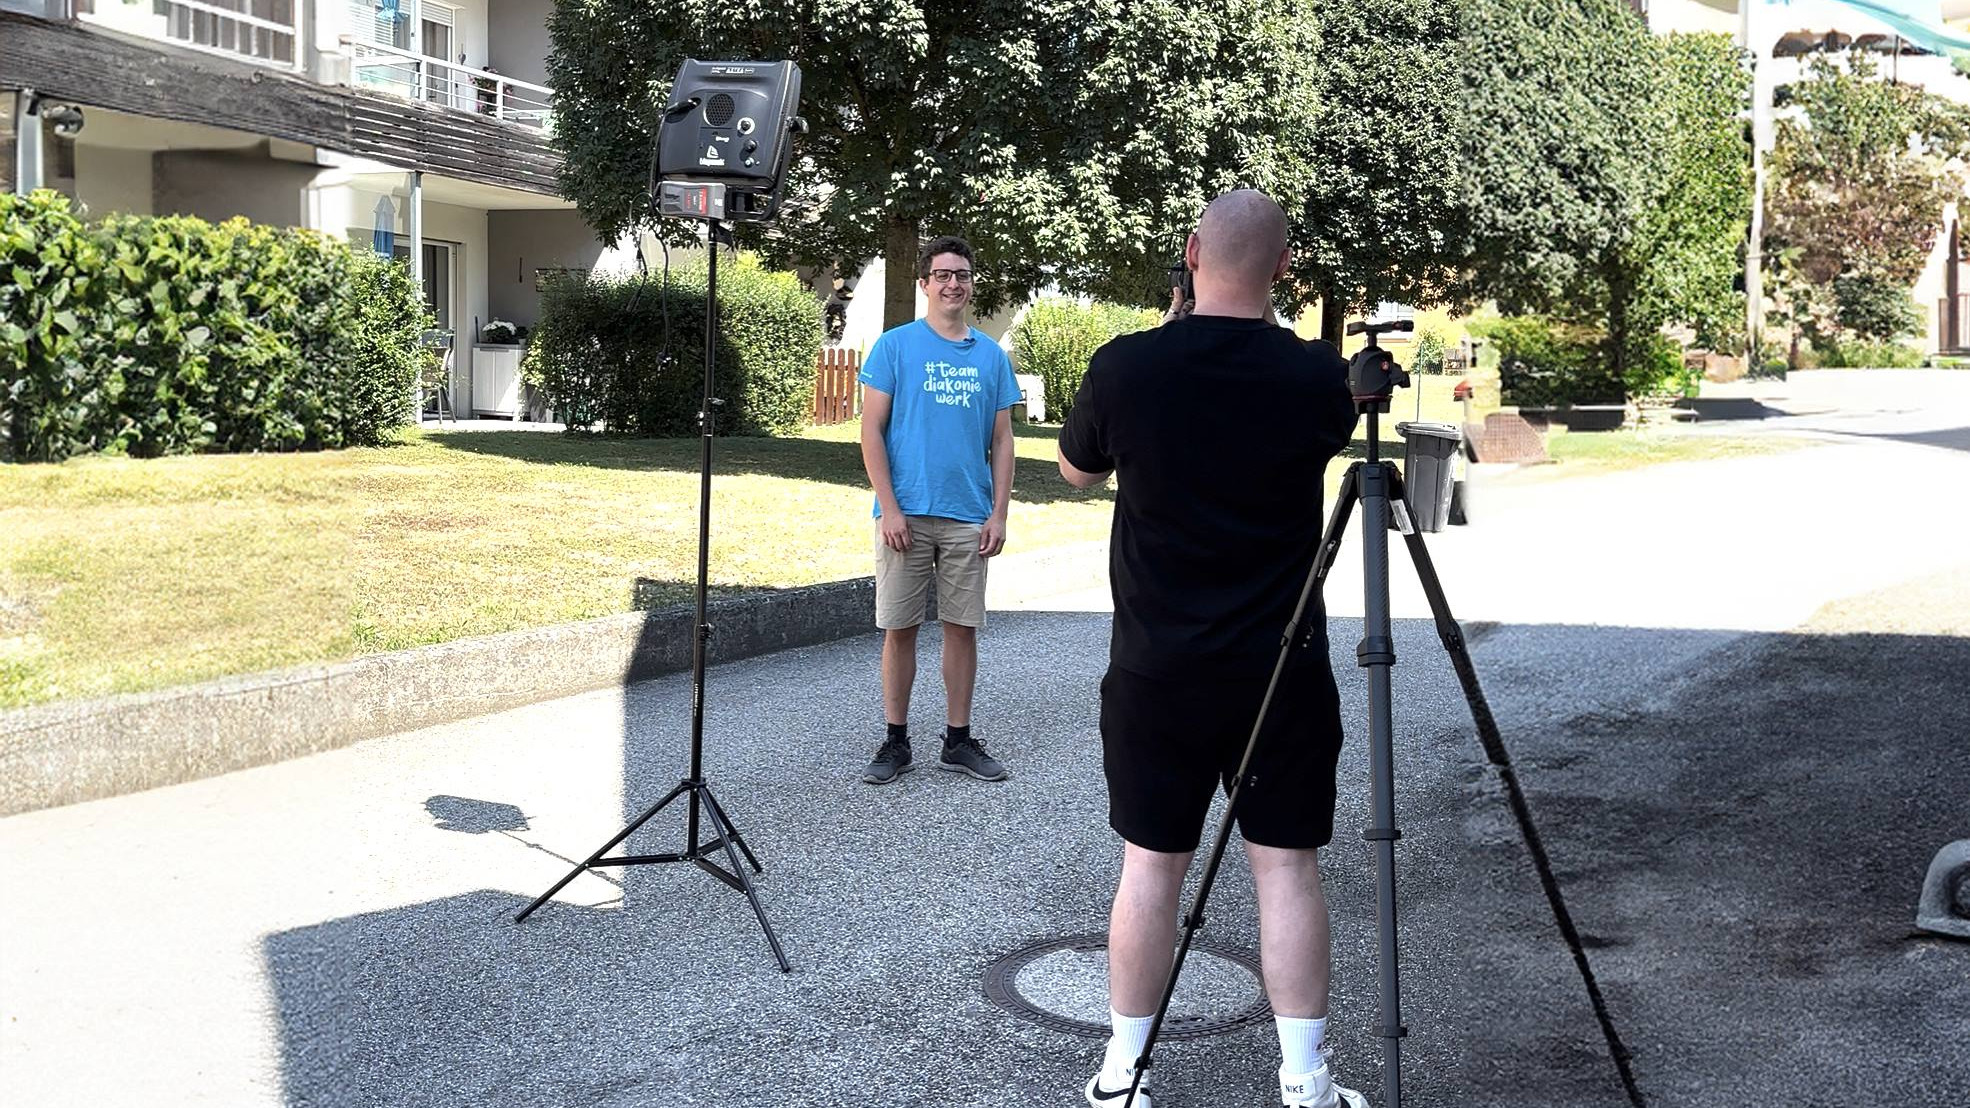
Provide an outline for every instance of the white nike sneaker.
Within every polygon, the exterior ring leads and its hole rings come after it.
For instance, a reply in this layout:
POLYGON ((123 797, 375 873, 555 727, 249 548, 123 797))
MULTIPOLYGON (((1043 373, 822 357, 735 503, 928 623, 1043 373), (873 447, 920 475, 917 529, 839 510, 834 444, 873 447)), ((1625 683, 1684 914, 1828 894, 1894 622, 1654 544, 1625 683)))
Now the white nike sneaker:
POLYGON ((1336 1084, 1332 1079, 1329 1068, 1324 1062, 1310 1073, 1292 1074, 1280 1071, 1281 1101, 1284 1108, 1367 1108, 1368 1101, 1361 1093, 1336 1084))
POLYGON ((1153 1103, 1147 1089, 1146 1077, 1138 1088, 1131 1104, 1129 1097, 1129 1085, 1127 1081, 1122 1082, 1114 1088, 1105 1088, 1101 1083, 1102 1073, 1098 1071, 1090 1080, 1085 1089, 1085 1096, 1088 1103, 1095 1108, 1123 1108, 1127 1105, 1131 1108, 1153 1108, 1153 1103))

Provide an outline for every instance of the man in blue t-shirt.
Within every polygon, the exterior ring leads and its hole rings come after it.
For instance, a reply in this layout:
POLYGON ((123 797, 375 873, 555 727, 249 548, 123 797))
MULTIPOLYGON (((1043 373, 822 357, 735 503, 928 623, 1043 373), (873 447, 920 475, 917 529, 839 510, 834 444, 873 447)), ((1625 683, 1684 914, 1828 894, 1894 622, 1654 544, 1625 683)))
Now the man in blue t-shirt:
POLYGON ((861 431, 862 456, 876 496, 876 623, 884 632, 881 668, 887 734, 863 777, 870 784, 885 784, 913 768, 907 728, 910 699, 915 677, 917 634, 931 581, 936 581, 938 616, 943 625, 943 671, 948 715, 938 767, 993 782, 1008 775, 969 730, 977 663, 976 633, 985 623, 986 561, 1004 547, 1014 461, 1010 408, 1020 398, 1009 358, 995 342, 965 323, 974 277, 972 250, 961 238, 934 238, 920 250, 916 275, 929 304, 927 317, 886 331, 875 343, 857 378, 865 386, 861 431))

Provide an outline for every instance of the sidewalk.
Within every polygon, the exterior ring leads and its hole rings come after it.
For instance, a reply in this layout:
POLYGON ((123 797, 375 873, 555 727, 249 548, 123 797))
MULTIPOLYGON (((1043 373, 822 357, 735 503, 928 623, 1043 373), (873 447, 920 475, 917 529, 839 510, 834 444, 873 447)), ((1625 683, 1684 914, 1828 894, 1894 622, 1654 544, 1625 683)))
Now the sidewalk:
MULTIPOLYGON (((1074 591, 999 610, 983 638, 977 731, 1015 776, 992 786, 926 768, 883 790, 859 784, 878 713, 874 635, 717 666, 707 684, 707 775, 769 870, 760 887, 796 972, 779 974, 743 898, 694 869, 655 866, 581 878, 521 927, 510 916, 674 783, 686 765, 690 682, 681 675, 504 712, 189 784, 0 820, 0 1093, 27 1104, 1074 1106, 1100 1043, 1019 1019, 987 1000, 982 980, 993 961, 1032 941, 1101 930, 1119 849, 1106 827, 1093 695, 1106 656, 1105 592, 1086 580, 1074 591)), ((1798 453, 1486 489, 1478 525, 1430 539, 1454 609, 1473 631, 1472 651, 1643 1103, 1951 1108, 1970 1102, 1970 946, 1912 935, 1915 894, 1935 848, 1970 834, 1968 523, 1937 511, 1936 490, 1970 483, 1970 452, 1873 439, 1798 453)), ((1619 1108, 1633 1103, 1609 1046, 1400 554, 1396 554, 1398 816, 1407 1100, 1414 1105, 1619 1108)), ((1373 865, 1364 846, 1366 753, 1352 732, 1328 870, 1335 934, 1334 1016, 1343 1080, 1377 1091, 1373 865)), ((1267 1104, 1277 1046, 1264 1023, 1164 1048, 1154 1080, 1162 1108, 1267 1104)), ((1358 670, 1359 546, 1350 540, 1327 587, 1346 719, 1365 714, 1358 670)), ((1228 950, 1255 950, 1249 875, 1233 851, 1200 938, 1228 950)), ((936 665, 925 654, 915 729, 934 734, 936 665)), ((664 815, 635 849, 675 850, 683 821, 664 815)))

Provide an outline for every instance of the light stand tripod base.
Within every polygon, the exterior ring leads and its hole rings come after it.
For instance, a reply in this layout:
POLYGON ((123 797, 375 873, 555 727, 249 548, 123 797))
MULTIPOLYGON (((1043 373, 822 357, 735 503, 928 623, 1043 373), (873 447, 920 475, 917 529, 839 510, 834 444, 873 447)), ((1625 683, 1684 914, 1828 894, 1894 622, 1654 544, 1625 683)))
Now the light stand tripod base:
POLYGON ((699 520, 697 553, 696 612, 692 673, 693 689, 689 776, 515 917, 518 924, 581 873, 600 867, 690 862, 747 896, 782 972, 792 970, 741 860, 741 853, 756 874, 761 867, 705 781, 702 766, 706 671, 712 627, 707 618, 708 596, 712 462, 716 407, 723 403, 713 395, 717 325, 717 279, 719 246, 731 244, 730 230, 715 220, 706 220, 708 256, 702 406, 699 413, 701 433, 699 520), (689 798, 684 852, 608 857, 608 853, 679 796, 689 798), (700 813, 709 823, 714 837, 702 841, 699 835, 700 813), (713 857, 722 853, 727 866, 719 866, 713 857))
POLYGON ((741 855, 755 874, 764 871, 703 780, 684 779, 664 797, 514 917, 519 924, 582 873, 600 868, 689 862, 747 896, 782 973, 792 970, 757 892, 741 862, 741 855), (692 841, 686 851, 646 855, 607 856, 606 854, 679 797, 688 797, 695 825, 698 806, 715 837, 704 841, 692 841), (728 866, 720 866, 712 859, 721 853, 728 866))

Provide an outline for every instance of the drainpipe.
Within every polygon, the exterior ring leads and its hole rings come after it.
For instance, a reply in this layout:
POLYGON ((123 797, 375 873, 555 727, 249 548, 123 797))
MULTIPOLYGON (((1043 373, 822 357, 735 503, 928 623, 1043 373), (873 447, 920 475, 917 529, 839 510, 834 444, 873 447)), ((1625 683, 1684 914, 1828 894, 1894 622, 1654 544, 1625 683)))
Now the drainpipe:
POLYGON ((1764 156, 1765 135, 1770 126, 1770 93, 1764 86, 1766 66, 1762 48, 1755 37, 1753 12, 1762 0, 1739 0, 1742 19, 1742 45, 1750 54, 1752 70, 1752 95, 1751 122, 1753 194, 1745 261, 1747 370, 1755 368, 1762 343, 1763 306, 1762 301, 1762 239, 1764 223, 1763 205, 1765 181, 1764 156))
POLYGON ((1948 252, 1944 278, 1944 308, 1939 346, 1944 353, 1953 352, 1963 347, 1961 309, 1959 298, 1959 269, 1961 261, 1959 222, 1953 218, 1949 223, 1948 252))
POLYGON ((424 56, 422 32, 422 0, 408 0, 407 16, 409 25, 407 48, 417 59, 414 65, 414 76, 416 81, 415 100, 424 101, 430 98, 432 82, 424 56))
MULTIPOLYGON (((408 174, 409 188, 406 215, 407 230, 410 241, 410 275, 421 304, 426 296, 424 278, 422 212, 422 171, 412 171, 408 174)), ((410 398, 411 406, 411 424, 415 427, 421 420, 421 388, 413 381, 410 398)))
POLYGON ((45 185, 42 127, 37 94, 30 88, 21 88, 16 92, 14 113, 15 155, 15 192, 23 196, 45 185))
POLYGON ((421 293, 424 278, 422 248, 423 243, 422 226, 422 171, 411 171, 408 176, 409 193, 406 216, 407 230, 410 240, 411 274, 421 293))

